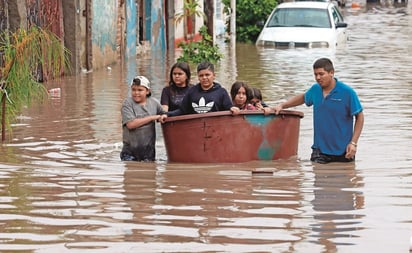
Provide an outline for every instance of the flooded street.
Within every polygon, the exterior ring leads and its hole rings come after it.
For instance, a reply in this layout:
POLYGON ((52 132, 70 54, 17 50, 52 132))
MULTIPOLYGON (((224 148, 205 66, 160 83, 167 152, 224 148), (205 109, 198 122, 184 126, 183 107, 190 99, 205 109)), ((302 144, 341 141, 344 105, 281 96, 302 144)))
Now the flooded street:
POLYGON ((364 107, 365 125, 359 141, 356 163, 347 164, 338 163, 323 165, 311 163, 309 159, 312 140, 312 108, 302 106, 295 108, 306 115, 301 121, 298 156, 289 160, 259 161, 237 164, 184 164, 168 163, 160 126, 158 124, 157 159, 155 163, 121 162, 119 158, 122 134, 120 109, 123 100, 128 94, 128 83, 136 74, 145 75, 152 81, 154 97, 160 98, 161 90, 166 83, 172 61, 160 57, 145 55, 132 62, 46 84, 48 88, 61 88, 61 95, 25 109, 14 125, 11 139, 0 146, 0 252, 117 252, 395 252, 408 252, 412 235, 412 93, 412 7, 369 5, 360 9, 345 8, 343 12, 348 23, 349 39, 348 44, 336 49, 295 49, 281 50, 257 48, 253 45, 237 44, 235 51, 224 47, 225 58, 217 67, 217 79, 227 88, 236 80, 244 80, 262 90, 265 102, 271 105, 305 90, 314 82, 312 62, 320 56, 328 56, 335 62, 335 75, 356 90, 364 107), (273 173, 252 174, 251 170, 259 168, 273 173))

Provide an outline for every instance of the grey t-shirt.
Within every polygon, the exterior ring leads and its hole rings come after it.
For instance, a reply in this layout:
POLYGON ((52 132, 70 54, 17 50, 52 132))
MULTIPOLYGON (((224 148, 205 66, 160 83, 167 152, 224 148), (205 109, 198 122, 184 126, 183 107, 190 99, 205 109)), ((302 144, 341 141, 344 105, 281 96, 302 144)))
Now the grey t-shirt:
POLYGON ((150 97, 148 97, 145 105, 144 106, 137 103, 130 97, 124 100, 121 111, 122 116, 123 138, 123 146, 122 153, 133 157, 139 161, 155 161, 155 144, 156 138, 155 123, 154 121, 134 129, 128 129, 126 124, 136 118, 142 118, 153 115, 159 115, 165 113, 157 99, 150 97))

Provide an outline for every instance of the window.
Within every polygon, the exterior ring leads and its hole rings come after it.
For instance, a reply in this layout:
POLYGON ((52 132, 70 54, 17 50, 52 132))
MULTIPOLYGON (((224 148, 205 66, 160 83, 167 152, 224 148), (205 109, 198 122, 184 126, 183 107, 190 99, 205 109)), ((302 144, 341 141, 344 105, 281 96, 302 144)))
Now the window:
POLYGON ((305 8, 280 8, 275 11, 268 23, 267 27, 311 27, 330 28, 331 26, 329 19, 327 9, 305 8))
POLYGON ((343 17, 339 11, 335 8, 332 8, 332 15, 335 26, 338 22, 343 22, 343 17))

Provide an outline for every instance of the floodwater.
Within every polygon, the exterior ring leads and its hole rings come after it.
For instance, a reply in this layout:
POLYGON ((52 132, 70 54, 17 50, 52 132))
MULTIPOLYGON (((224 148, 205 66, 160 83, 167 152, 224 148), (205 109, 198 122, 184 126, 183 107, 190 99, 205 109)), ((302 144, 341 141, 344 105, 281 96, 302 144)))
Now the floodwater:
POLYGON ((262 89, 266 103, 274 104, 308 88, 313 82, 312 63, 319 55, 334 59, 337 78, 355 87, 365 108, 365 126, 359 142, 356 163, 319 165, 313 164, 308 160, 312 141, 312 109, 302 106, 294 109, 304 112, 305 116, 302 120, 298 156, 288 160, 253 162, 238 164, 184 164, 168 163, 159 125, 156 163, 120 162, 121 141, 120 110, 122 99, 128 95, 127 82, 136 74, 147 75, 153 82, 154 96, 158 97, 168 75, 169 63, 164 59, 150 55, 140 56, 137 61, 45 84, 50 88, 61 87, 61 96, 26 108, 13 126, 12 138, 0 146, 0 252, 243 252, 408 252, 412 235, 412 35, 412 6, 370 5, 359 9, 345 8, 344 12, 349 25, 350 39, 346 45, 335 50, 293 49, 288 50, 258 49, 253 45, 236 44, 236 50, 229 50, 222 46, 226 56, 217 69, 219 81, 228 88, 235 79, 244 80, 262 89), (257 168, 271 173, 252 174, 251 170, 257 168))

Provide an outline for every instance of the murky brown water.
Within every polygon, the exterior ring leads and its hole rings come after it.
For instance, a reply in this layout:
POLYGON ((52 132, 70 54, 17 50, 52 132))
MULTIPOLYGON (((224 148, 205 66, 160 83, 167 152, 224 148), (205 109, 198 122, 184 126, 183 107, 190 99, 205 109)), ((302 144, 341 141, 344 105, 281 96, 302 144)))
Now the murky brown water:
POLYGON ((121 137, 120 114, 121 101, 128 95, 127 82, 137 73, 146 75, 155 83, 154 95, 158 97, 167 77, 169 67, 164 60, 146 56, 125 66, 113 66, 111 70, 100 71, 47 84, 49 88, 62 87, 61 98, 53 99, 25 110, 13 128, 13 139, 0 146, 0 252, 301 252, 408 252, 412 229, 412 71, 411 6, 394 8, 369 5, 358 11, 347 8, 345 14, 349 24, 350 40, 346 46, 335 50, 284 50, 258 49, 254 46, 238 44, 236 54, 229 51, 218 69, 218 78, 227 88, 237 78, 262 88, 266 102, 272 104, 304 90, 313 82, 311 64, 317 56, 329 56, 335 61, 337 77, 351 85, 357 90, 365 108, 366 123, 359 144, 356 164, 314 165, 308 160, 312 141, 312 108, 298 107, 306 116, 302 119, 298 159, 232 164, 168 164, 160 130, 157 143, 158 162, 154 163, 124 163, 119 160, 121 137), (249 171, 254 168, 261 168, 272 173, 253 174, 249 171))

